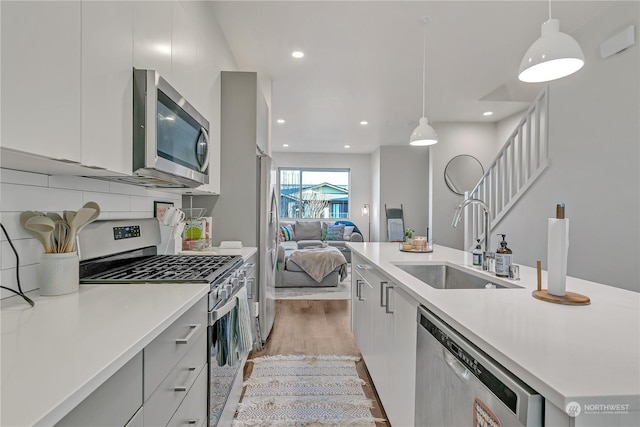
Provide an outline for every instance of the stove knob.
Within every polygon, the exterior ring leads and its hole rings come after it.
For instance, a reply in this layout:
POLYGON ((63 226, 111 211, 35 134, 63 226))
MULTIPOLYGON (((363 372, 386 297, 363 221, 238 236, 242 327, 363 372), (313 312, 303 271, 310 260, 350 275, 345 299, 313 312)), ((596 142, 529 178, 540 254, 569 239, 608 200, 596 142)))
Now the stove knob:
POLYGON ((221 300, 225 300, 227 299, 229 295, 227 289, 221 289, 218 291, 218 295, 221 300))
POLYGON ((233 288, 237 288, 239 284, 239 282, 238 278, 235 278, 231 280, 231 287, 233 288))
POLYGON ((245 277, 245 272, 243 271, 239 273, 238 276, 239 281, 244 281, 245 277))
POLYGON ((224 286, 224 289, 228 296, 231 295, 233 288, 231 284, 228 284, 224 286))

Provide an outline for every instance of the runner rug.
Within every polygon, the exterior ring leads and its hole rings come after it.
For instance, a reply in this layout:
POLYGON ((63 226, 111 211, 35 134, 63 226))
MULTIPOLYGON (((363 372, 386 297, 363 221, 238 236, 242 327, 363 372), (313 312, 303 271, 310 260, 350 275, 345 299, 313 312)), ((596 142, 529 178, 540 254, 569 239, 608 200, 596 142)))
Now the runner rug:
POLYGON ((375 426, 376 419, 371 414, 372 403, 364 394, 362 386, 365 382, 358 377, 355 362, 360 358, 349 356, 321 355, 317 356, 294 355, 262 356, 252 360, 254 364, 251 376, 245 383, 246 389, 233 424, 234 427, 272 426, 276 427, 293 426, 317 427, 324 426, 375 426))

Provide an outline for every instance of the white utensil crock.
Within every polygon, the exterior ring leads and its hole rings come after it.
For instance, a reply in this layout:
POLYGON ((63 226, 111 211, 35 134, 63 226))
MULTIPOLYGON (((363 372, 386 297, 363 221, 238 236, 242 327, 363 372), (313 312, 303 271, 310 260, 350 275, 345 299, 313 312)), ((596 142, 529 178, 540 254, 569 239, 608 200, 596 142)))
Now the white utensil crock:
POLYGON ((39 287, 40 295, 47 296, 52 296, 68 294, 78 291, 79 287, 79 260, 77 252, 71 252, 67 253, 43 253, 39 267, 39 287))

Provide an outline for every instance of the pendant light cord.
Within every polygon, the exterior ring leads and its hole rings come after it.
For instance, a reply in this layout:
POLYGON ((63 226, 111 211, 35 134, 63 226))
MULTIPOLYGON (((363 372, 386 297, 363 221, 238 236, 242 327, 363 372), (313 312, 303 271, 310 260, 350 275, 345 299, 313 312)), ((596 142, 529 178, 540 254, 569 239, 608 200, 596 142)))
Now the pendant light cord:
POLYGON ((426 28, 429 18, 430 17, 424 17, 423 20, 424 29, 423 34, 423 84, 422 113, 422 117, 427 117, 425 116, 426 104, 426 94, 425 96, 426 90, 426 28))
POLYGON ((549 0, 548 8, 549 10, 549 20, 551 20, 552 19, 551 14, 551 0, 549 0))

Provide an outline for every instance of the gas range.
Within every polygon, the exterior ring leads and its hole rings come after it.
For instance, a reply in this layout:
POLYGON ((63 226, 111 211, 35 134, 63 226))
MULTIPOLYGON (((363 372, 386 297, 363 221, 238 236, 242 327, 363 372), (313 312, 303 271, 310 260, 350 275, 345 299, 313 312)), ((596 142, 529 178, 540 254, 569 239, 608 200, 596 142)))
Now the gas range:
POLYGON ((211 287, 209 298, 209 307, 210 311, 230 298, 238 281, 232 279, 238 276, 238 271, 243 263, 242 256, 204 255, 157 255, 157 247, 160 243, 160 228, 157 219, 132 219, 128 220, 109 220, 97 221, 86 226, 78 236, 78 249, 80 260, 80 284, 87 284, 194 283, 209 283, 211 287))
POLYGON ((212 283, 227 271, 234 268, 242 263, 242 256, 196 255, 156 255, 138 259, 119 267, 117 261, 111 264, 111 269, 103 260, 98 264, 102 267, 108 267, 104 270, 91 274, 96 265, 91 263, 83 264, 83 269, 86 273, 82 275, 81 281, 88 284, 125 282, 130 283, 148 283, 152 282, 175 283, 212 283))

